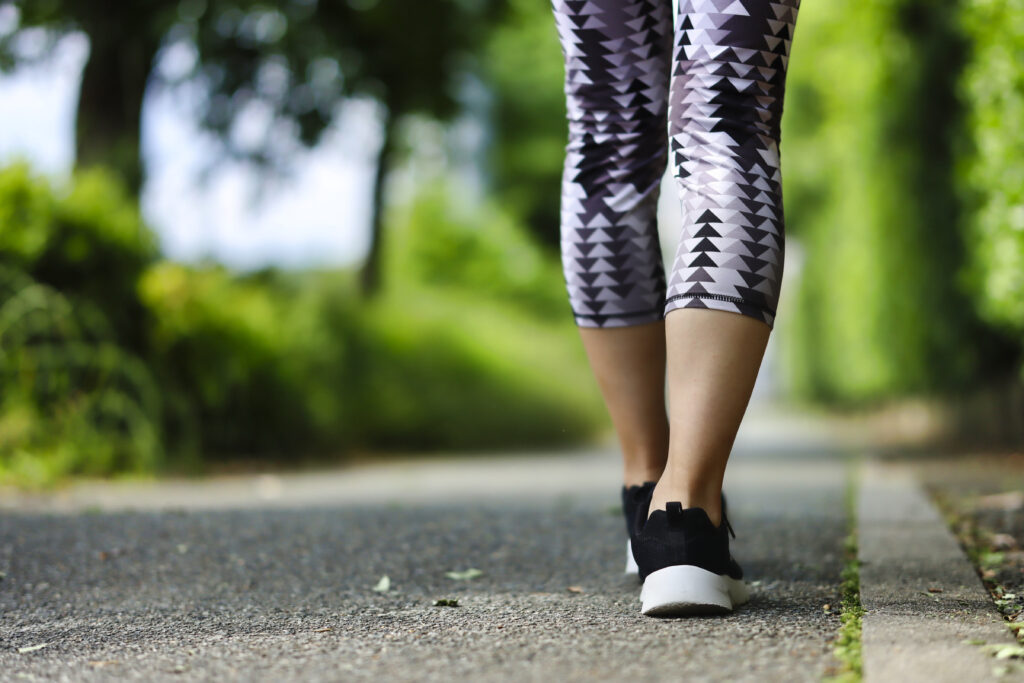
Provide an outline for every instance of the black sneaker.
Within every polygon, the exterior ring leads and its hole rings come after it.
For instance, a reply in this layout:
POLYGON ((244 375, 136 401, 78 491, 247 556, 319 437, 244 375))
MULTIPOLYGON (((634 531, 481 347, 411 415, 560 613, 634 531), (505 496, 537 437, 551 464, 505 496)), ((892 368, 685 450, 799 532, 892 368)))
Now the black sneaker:
POLYGON ((683 508, 680 502, 669 502, 666 510, 655 510, 645 524, 639 525, 630 539, 643 585, 641 593, 642 613, 651 616, 678 616, 694 614, 718 614, 731 612, 736 606, 749 601, 749 591, 744 583, 742 570, 732 557, 729 548, 729 534, 735 535, 727 519, 723 499, 723 522, 716 528, 703 508, 683 508))
MULTIPOLYGON (((648 513, 650 501, 656 482, 652 481, 628 487, 623 486, 621 491, 622 505, 628 537, 632 537, 639 519, 645 519, 648 513)), ((633 555, 631 541, 627 539, 626 567, 624 573, 628 575, 638 575, 638 568, 633 555)))

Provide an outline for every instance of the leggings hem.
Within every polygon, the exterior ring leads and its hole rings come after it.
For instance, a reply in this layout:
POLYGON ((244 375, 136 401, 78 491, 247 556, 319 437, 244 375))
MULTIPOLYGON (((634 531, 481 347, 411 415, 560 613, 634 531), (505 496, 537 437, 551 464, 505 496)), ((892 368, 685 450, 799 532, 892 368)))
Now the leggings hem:
POLYGON ((665 315, 674 310, 685 308, 700 308, 718 310, 735 313, 749 317, 767 324, 770 330, 774 329, 776 311, 760 304, 738 297, 716 294, 700 293, 702 294, 683 294, 670 297, 666 302, 665 315), (684 302, 690 300, 689 304, 684 302))

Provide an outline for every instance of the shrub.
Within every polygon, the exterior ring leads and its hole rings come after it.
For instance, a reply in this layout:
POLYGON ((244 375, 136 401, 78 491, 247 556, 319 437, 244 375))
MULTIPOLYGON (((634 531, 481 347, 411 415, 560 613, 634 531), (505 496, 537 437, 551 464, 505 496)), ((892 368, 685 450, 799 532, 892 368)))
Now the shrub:
POLYGON ((476 204, 456 200, 457 186, 443 176, 423 184, 407 204, 390 211, 388 225, 388 282, 397 287, 434 287, 472 292, 552 320, 564 320, 569 313, 568 300, 562 273, 556 258, 534 241, 533 237, 505 211, 491 200, 476 204))
POLYGON ((149 472, 161 463, 162 451, 160 427, 161 411, 160 393, 150 373, 138 358, 119 347, 96 309, 75 309, 61 293, 8 266, 0 268, 0 466, 0 479, 44 484, 66 474, 107 474, 115 472, 149 472))
POLYGON ((986 321, 1014 333, 1024 347, 1024 318, 1024 155, 1024 128, 1019 124, 1024 118, 1024 5, 1021 0, 965 0, 962 4, 962 21, 972 46, 970 58, 960 81, 960 94, 969 111, 967 122, 968 145, 959 169, 965 201, 969 208, 965 229, 970 263, 961 278, 973 294, 980 313, 986 321))
POLYGON ((204 463, 239 457, 280 461, 346 455, 356 450, 503 449, 580 441, 604 424, 604 412, 571 319, 559 266, 494 205, 456 208, 443 184, 431 185, 389 217, 390 252, 386 295, 370 301, 359 299, 351 271, 235 273, 218 265, 190 266, 155 259, 154 240, 115 181, 99 171, 75 177, 69 189, 55 189, 18 166, 0 172, 0 217, 10 229, 0 231, 0 347, 0 477, 24 483, 47 483, 64 475, 192 469, 204 463))
POLYGON ((802 6, 791 57, 782 151, 789 231, 806 247, 806 260, 792 314, 779 319, 788 341, 784 354, 791 388, 801 398, 859 405, 898 395, 959 392, 987 374, 1004 371, 1012 357, 1002 339, 980 320, 957 274, 964 265, 966 249, 953 169, 962 117, 954 89, 965 58, 965 41, 957 22, 957 5, 916 0, 872 0, 802 6))
POLYGON ((153 327, 148 331, 155 370, 165 391, 180 398, 179 407, 169 414, 168 436, 179 444, 190 445, 210 457, 235 455, 287 457, 317 442, 307 415, 302 379, 294 368, 302 361, 293 353, 292 312, 283 293, 251 277, 237 276, 221 266, 194 268, 163 261, 146 270, 137 286, 153 327))
POLYGON ((83 305, 102 311, 119 342, 137 353, 144 348, 142 311, 135 288, 138 277, 157 256, 156 238, 142 222, 137 206, 114 175, 100 167, 77 173, 67 188, 55 188, 43 178, 33 177, 25 163, 18 163, 0 171, 0 256, 6 264, 22 270, 35 280, 60 292, 76 306, 83 305))

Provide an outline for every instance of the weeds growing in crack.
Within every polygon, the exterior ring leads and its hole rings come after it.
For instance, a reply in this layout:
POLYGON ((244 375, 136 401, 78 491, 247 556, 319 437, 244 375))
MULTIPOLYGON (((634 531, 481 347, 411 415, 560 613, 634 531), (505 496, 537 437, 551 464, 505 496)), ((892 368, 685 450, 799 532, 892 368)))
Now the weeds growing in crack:
POLYGON ((850 475, 846 495, 846 504, 849 532, 843 543, 844 563, 841 573, 841 594, 840 625, 837 636, 833 642, 833 653, 838 662, 831 675, 825 679, 827 683, 852 683, 861 681, 863 673, 862 656, 862 618, 864 613, 860 598, 860 563, 858 559, 858 546, 856 504, 857 480, 856 475, 850 475))

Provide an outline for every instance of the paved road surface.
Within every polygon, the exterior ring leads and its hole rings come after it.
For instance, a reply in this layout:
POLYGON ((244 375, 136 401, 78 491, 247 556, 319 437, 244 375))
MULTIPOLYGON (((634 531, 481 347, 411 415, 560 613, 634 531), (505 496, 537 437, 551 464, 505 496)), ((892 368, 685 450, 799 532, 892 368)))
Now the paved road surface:
POLYGON ((635 679, 819 681, 829 664, 838 617, 822 609, 836 603, 844 533, 845 448, 813 423, 787 421, 768 412, 750 414, 738 439, 727 487, 736 530, 735 553, 754 585, 752 602, 731 616, 662 621, 640 616, 637 582, 621 575, 626 540, 618 505, 616 453, 609 448, 554 458, 541 455, 394 465, 295 477, 239 478, 194 486, 91 486, 46 499, 7 498, 0 521, 0 675, 4 678, 95 680, 119 679, 351 680, 635 679), (444 573, 473 567, 484 572, 474 580, 454 581, 444 573), (390 578, 390 592, 372 590, 384 574, 390 578), (458 598, 459 607, 435 607, 438 598, 458 598))

